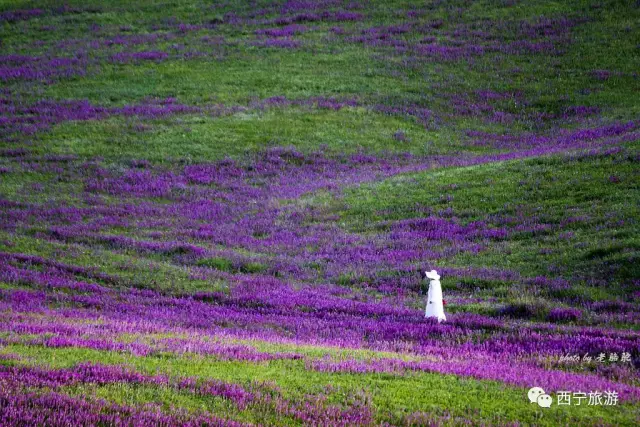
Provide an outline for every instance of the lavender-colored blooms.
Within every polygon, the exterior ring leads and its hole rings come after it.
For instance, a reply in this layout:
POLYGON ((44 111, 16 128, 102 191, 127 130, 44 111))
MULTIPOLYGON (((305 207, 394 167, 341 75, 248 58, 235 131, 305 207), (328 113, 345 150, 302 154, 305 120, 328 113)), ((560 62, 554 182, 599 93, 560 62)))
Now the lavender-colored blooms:
POLYGON ((292 24, 283 27, 262 29, 256 30, 256 35, 263 35, 274 38, 281 37, 290 37, 297 34, 303 33, 307 31, 307 27, 303 25, 292 24))
POLYGON ((57 426, 80 425, 125 425, 150 426, 165 425, 239 427, 245 424, 216 418, 210 415, 193 416, 183 411, 176 411, 171 415, 164 414, 158 407, 134 408, 114 404, 85 402, 57 392, 50 392, 39 394, 27 391, 17 393, 13 390, 6 391, 2 390, 0 394, 0 417, 10 425, 40 426, 44 425, 57 426))
POLYGON ((556 392, 560 390, 617 390, 622 400, 640 400, 640 388, 624 384, 607 381, 596 375, 583 375, 560 371, 552 371, 540 368, 531 367, 515 362, 510 363, 485 361, 434 362, 411 362, 389 359, 380 359, 370 362, 362 362, 353 360, 340 362, 315 361, 308 364, 307 368, 324 372, 340 372, 363 373, 375 372, 400 373, 407 371, 422 371, 456 375, 481 379, 496 380, 528 389, 531 384, 536 384, 548 392, 556 392))
POLYGON ((405 133, 403 131, 399 130, 393 134, 393 138, 398 141, 402 142, 406 142, 407 141, 407 137, 405 133))
POLYGON ((62 426, 72 421, 79 422, 121 423, 124 417, 138 425, 146 425, 150 421, 163 424, 238 426, 243 424, 206 415, 180 413, 168 415, 159 410, 150 413, 143 410, 72 398, 58 393, 60 387, 78 384, 94 384, 101 385, 117 383, 142 384, 171 388, 204 396, 215 396, 230 401, 241 411, 251 405, 269 406, 276 414, 290 416, 310 424, 353 425, 369 424, 372 419, 371 409, 365 402, 357 401, 345 409, 325 403, 326 396, 316 396, 314 404, 295 402, 274 394, 267 386, 256 384, 248 390, 239 385, 213 380, 200 380, 190 377, 173 379, 163 375, 145 375, 122 367, 91 364, 80 364, 73 368, 58 370, 46 370, 38 368, 0 367, 0 380, 4 386, 2 393, 21 391, 19 399, 9 399, 7 395, 0 394, 0 412, 4 420, 11 419, 18 421, 20 416, 28 416, 37 425, 54 416, 62 426), (46 402, 46 411, 36 415, 30 407, 46 402), (24 387, 52 390, 38 395, 23 391, 24 387), (72 415, 66 415, 72 405, 80 409, 72 415), (100 415, 104 408, 109 415, 100 415))
MULTIPOLYGON (((640 121, 603 122, 599 106, 564 101, 555 112, 539 112, 523 91, 494 89, 445 91, 443 98, 381 98, 367 91, 357 96, 347 90, 304 97, 271 96, 238 104, 187 104, 175 98, 145 98, 123 105, 101 105, 83 100, 25 98, 25 91, 112 68, 119 69, 202 58, 224 60, 230 52, 254 53, 265 47, 319 51, 326 48, 313 37, 329 28, 328 39, 348 48, 362 46, 395 75, 422 70, 426 61, 447 81, 445 69, 455 62, 464 68, 514 55, 560 56, 572 44, 572 29, 586 21, 581 15, 477 22, 455 19, 462 9, 451 8, 448 18, 432 19, 429 8, 394 11, 400 22, 360 22, 369 16, 360 2, 294 0, 230 13, 221 2, 205 7, 221 15, 187 23, 174 18, 139 23, 147 33, 136 34, 133 25, 92 25, 88 36, 34 42, 34 49, 2 54, 0 64, 0 135, 6 143, 0 152, 0 176, 10 182, 19 174, 43 174, 52 180, 30 183, 0 198, 0 349, 0 418, 5 422, 30 424, 238 425, 203 413, 189 414, 153 406, 131 408, 62 394, 69 386, 123 384, 144 385, 222 399, 239 410, 256 408, 309 425, 370 425, 378 421, 374 409, 363 397, 340 407, 326 402, 335 396, 307 396, 300 402, 285 399, 277 388, 137 372, 122 366, 83 364, 59 370, 28 366, 32 362, 3 348, 12 345, 55 349, 78 348, 123 353, 129 358, 173 356, 205 358, 213 363, 289 364, 330 375, 347 373, 404 375, 427 372, 500 382, 525 389, 535 383, 550 391, 569 389, 615 389, 623 402, 638 402, 640 394, 635 378, 640 352, 638 332, 611 327, 612 323, 638 326, 640 296, 631 292, 628 300, 587 302, 580 309, 511 304, 471 293, 488 282, 549 295, 568 293, 574 281, 555 272, 531 277, 507 269, 452 266, 449 257, 479 254, 510 239, 526 236, 555 236, 566 245, 576 244, 579 227, 596 223, 597 215, 569 212, 557 223, 523 212, 466 219, 449 202, 458 200, 454 183, 435 195, 446 207, 416 206, 411 218, 376 222, 371 233, 349 232, 335 212, 306 202, 306 196, 327 192, 338 197, 344 188, 408 172, 559 154, 568 162, 591 157, 639 157, 620 145, 640 138, 640 121), (354 108, 416 122, 433 131, 459 120, 481 121, 489 129, 503 129, 514 123, 529 131, 503 134, 469 130, 461 143, 472 150, 445 155, 301 152, 292 147, 274 147, 239 158, 208 162, 193 160, 158 165, 141 158, 112 162, 73 155, 43 155, 38 138, 56 124, 122 117, 136 134, 153 130, 153 119, 214 118, 271 109, 330 110, 346 116, 354 108), (451 311, 443 325, 424 319, 418 307, 419 268, 426 264, 439 269, 451 311), (391 351, 411 358, 319 358, 291 351, 261 351, 253 342, 391 351), (630 353, 632 361, 619 367, 599 366, 591 373, 548 364, 565 353, 596 356, 601 353, 630 353), (140 265, 123 261, 102 269, 75 265, 104 250, 119 259, 145 259, 144 271, 155 279, 139 278, 140 265), (9 252, 27 249, 15 237, 24 233, 42 240, 48 257, 9 252), (155 280, 160 264, 201 289, 195 292, 167 273, 167 280, 155 280), (466 313, 468 303, 488 314, 503 306, 502 316, 466 313), (78 183, 58 195, 58 183, 78 183), (236 38, 238 27, 249 39, 236 38)), ((45 17, 100 9, 62 7, 1 12, 0 23, 17 26, 36 25, 43 31, 57 31, 56 26, 41 27, 45 17)), ((598 68, 589 73, 597 91, 605 82, 637 75, 598 68)), ((469 422, 446 414, 439 417, 413 412, 402 419, 410 423, 469 422)), ((612 172, 605 184, 626 185, 631 177, 612 172)), ((598 227, 611 227, 629 219, 612 217, 598 227)), ((397 142, 409 142, 403 130, 390 135, 397 142)), ((604 286, 602 279, 592 278, 587 285, 604 286)), ((557 249, 544 247, 539 253, 550 255, 557 249)), ((446 87, 434 80, 432 89, 446 87)))
POLYGON ((575 321, 581 318, 582 314, 581 310, 570 308, 554 308, 549 312, 548 317, 549 320, 554 322, 571 321, 575 321))
POLYGON ((166 52, 156 51, 142 51, 140 52, 129 53, 123 52, 113 55, 110 59, 111 62, 120 63, 125 63, 141 61, 151 61, 158 62, 166 60, 169 56, 166 52))
POLYGON ((278 48, 293 49, 297 48, 301 46, 301 42, 293 39, 290 37, 278 36, 275 38, 267 38, 263 40, 259 40, 253 43, 255 46, 264 47, 271 47, 278 48))
POLYGON ((11 10, 4 12, 0 13, 0 23, 5 22, 10 23, 14 23, 20 21, 24 21, 41 16, 45 12, 41 9, 19 9, 17 10, 11 10))
POLYGON ((77 57, 73 58, 61 57, 31 57, 11 55, 11 56, 0 58, 0 81, 29 80, 42 80, 47 82, 62 78, 70 78, 85 75, 88 63, 85 57, 77 57))

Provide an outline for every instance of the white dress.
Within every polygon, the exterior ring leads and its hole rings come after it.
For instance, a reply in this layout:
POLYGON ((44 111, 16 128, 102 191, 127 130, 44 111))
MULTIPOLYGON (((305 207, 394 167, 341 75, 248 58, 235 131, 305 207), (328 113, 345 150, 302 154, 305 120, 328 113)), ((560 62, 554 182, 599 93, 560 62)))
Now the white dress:
POLYGON ((439 279, 431 279, 429 287, 427 301, 425 312, 425 318, 434 317, 438 318, 438 322, 446 321, 446 317, 444 313, 442 292, 441 285, 439 279))

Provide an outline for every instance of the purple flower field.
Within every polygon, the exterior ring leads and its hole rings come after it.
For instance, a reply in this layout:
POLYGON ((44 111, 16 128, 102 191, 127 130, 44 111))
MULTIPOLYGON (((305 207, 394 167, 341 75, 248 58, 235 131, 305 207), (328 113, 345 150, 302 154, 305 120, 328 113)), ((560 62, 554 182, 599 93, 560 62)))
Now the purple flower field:
POLYGON ((429 2, 313 0, 230 2, 115 2, 0 2, 0 425, 305 425, 636 425, 640 420, 640 129, 638 25, 640 6, 631 2, 573 0, 561 3, 509 0, 429 2), (420 273, 435 268, 441 277, 447 321, 424 318, 428 282, 420 273), (527 391, 539 386, 554 399, 549 409, 529 401, 527 391), (574 403, 561 402, 566 392, 573 393, 574 403))

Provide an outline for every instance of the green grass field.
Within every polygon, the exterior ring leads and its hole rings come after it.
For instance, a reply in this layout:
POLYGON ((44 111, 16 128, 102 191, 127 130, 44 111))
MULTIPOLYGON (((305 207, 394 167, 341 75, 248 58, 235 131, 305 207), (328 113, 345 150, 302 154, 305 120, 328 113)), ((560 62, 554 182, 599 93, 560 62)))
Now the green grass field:
POLYGON ((640 79, 640 4, 620 0, 344 1, 96 1, 0 0, 0 425, 637 425, 640 420, 640 227, 640 79), (447 321, 439 324, 423 317, 428 283, 419 272, 434 269, 441 275, 447 321), (528 401, 527 390, 538 385, 554 399, 550 409, 528 401), (561 393, 587 395, 582 404, 560 404, 561 393), (567 354, 584 357, 578 364, 561 361, 567 354))

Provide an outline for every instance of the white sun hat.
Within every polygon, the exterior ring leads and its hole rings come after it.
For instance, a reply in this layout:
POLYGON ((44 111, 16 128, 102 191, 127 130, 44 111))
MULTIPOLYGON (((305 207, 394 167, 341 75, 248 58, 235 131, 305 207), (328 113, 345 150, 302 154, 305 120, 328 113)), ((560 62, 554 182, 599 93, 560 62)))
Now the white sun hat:
POLYGON ((435 280, 439 280, 440 278, 436 270, 432 270, 428 272, 425 272, 425 276, 430 279, 435 280))

